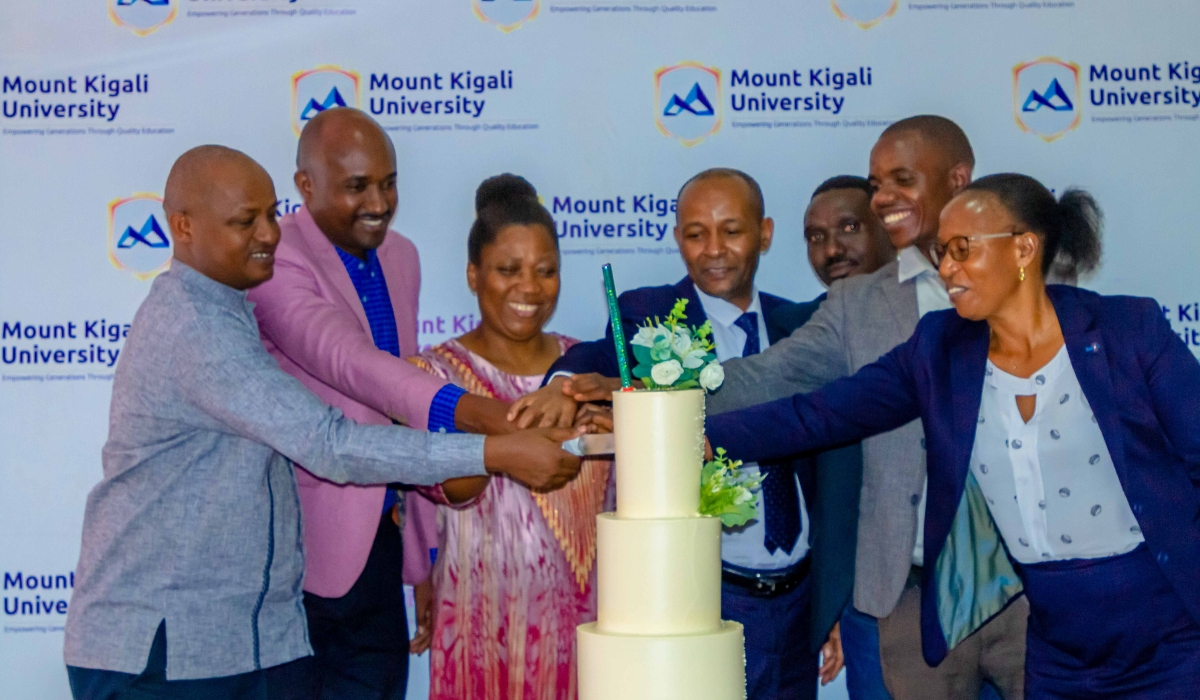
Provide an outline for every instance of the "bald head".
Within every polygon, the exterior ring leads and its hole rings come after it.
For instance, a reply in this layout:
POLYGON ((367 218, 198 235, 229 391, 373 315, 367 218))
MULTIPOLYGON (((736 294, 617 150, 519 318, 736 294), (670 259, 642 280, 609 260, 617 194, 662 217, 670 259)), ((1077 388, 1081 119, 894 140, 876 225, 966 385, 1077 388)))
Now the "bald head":
POLYGON ((305 202, 306 209, 322 231, 334 245, 348 253, 363 258, 367 251, 382 245, 397 205, 395 153, 391 141, 378 124, 365 113, 352 108, 334 108, 319 113, 303 128, 298 147, 295 183, 305 202))
POLYGON ((191 149, 182 155, 171 168, 165 188, 164 205, 174 242, 173 257, 206 276, 236 289, 247 289, 269 279, 273 273, 274 251, 279 239, 279 230, 275 220, 276 196, 271 178, 259 164, 241 152, 221 146, 207 145, 191 149))
POLYGON ((169 173, 165 187, 163 207, 168 216, 177 212, 193 211, 209 202, 211 190, 232 175, 236 177, 256 173, 269 178, 265 171, 258 163, 242 152, 221 145, 203 145, 188 150, 175 161, 169 173))
POLYGON ((332 153, 354 147, 379 150, 387 154, 394 164, 395 156, 392 143, 378 123, 363 111, 351 108, 336 108, 323 111, 311 118, 302 130, 297 151, 297 166, 300 171, 314 165, 314 158, 326 158, 332 153))

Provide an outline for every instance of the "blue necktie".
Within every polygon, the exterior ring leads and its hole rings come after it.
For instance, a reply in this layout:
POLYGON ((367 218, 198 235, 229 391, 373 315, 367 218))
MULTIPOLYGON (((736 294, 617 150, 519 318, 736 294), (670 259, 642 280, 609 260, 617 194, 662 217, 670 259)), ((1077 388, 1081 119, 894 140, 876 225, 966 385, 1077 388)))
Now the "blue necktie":
MULTIPOLYGON (((790 555, 801 532, 801 521, 799 509, 799 495, 794 470, 790 463, 759 466, 763 480, 761 484, 764 508, 764 545, 770 554, 781 548, 790 555)), ((758 313, 747 312, 734 321, 736 326, 745 331, 747 336, 742 354, 745 358, 760 352, 758 313)))
POLYGON ((745 332, 747 336, 741 356, 746 357, 760 353, 759 331, 758 322, 758 314, 754 312, 747 312, 740 316, 733 324, 745 332))

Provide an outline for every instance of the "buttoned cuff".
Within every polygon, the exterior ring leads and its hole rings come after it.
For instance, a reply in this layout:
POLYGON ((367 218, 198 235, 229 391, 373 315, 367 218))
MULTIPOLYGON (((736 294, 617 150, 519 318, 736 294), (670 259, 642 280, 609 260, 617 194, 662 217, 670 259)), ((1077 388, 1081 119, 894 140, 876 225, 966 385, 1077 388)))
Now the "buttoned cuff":
POLYGON ((452 384, 446 384, 435 394, 430 405, 428 421, 428 430, 432 432, 447 433, 455 433, 460 432, 456 427, 455 415, 458 403, 466 391, 452 384))

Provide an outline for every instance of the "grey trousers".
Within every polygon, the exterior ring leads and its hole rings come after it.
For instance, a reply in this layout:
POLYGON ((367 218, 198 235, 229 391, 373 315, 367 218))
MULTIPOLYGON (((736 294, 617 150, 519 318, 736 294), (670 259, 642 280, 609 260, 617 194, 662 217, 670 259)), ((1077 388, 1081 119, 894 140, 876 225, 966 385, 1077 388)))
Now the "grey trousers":
POLYGON ((996 686, 1005 700, 1023 700, 1026 629, 1029 607, 1024 595, 952 650, 937 668, 930 668, 923 659, 921 648, 920 617, 921 587, 911 576, 909 583, 891 615, 878 620, 882 668, 885 683, 894 700, 977 700, 985 680, 996 686))

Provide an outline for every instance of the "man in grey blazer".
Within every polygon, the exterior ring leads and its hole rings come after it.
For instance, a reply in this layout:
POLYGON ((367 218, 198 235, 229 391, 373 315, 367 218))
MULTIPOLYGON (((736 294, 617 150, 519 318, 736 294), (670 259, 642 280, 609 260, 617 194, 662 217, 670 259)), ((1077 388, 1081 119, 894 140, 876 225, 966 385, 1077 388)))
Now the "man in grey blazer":
MULTIPOLYGON (((726 380, 719 391, 708 399, 708 411, 714 414, 818 389, 831 380, 854 373, 911 336, 922 313, 950 307, 946 292, 927 254, 937 237, 938 217, 943 206, 970 181, 975 158, 967 138, 956 124, 942 117, 920 116, 898 121, 884 131, 871 153, 872 208, 884 223, 898 252, 897 259, 873 273, 834 282, 827 298, 804 326, 757 356, 725 361, 726 380)), ((879 620, 881 658, 886 686, 896 700, 977 699, 987 682, 1009 700, 1023 697, 1024 634, 1027 606, 1022 598, 957 647, 938 668, 929 668, 922 659, 919 628, 920 568, 924 563, 921 533, 924 515, 925 463, 923 430, 919 420, 863 442, 864 468, 857 541, 854 606, 879 620)))

